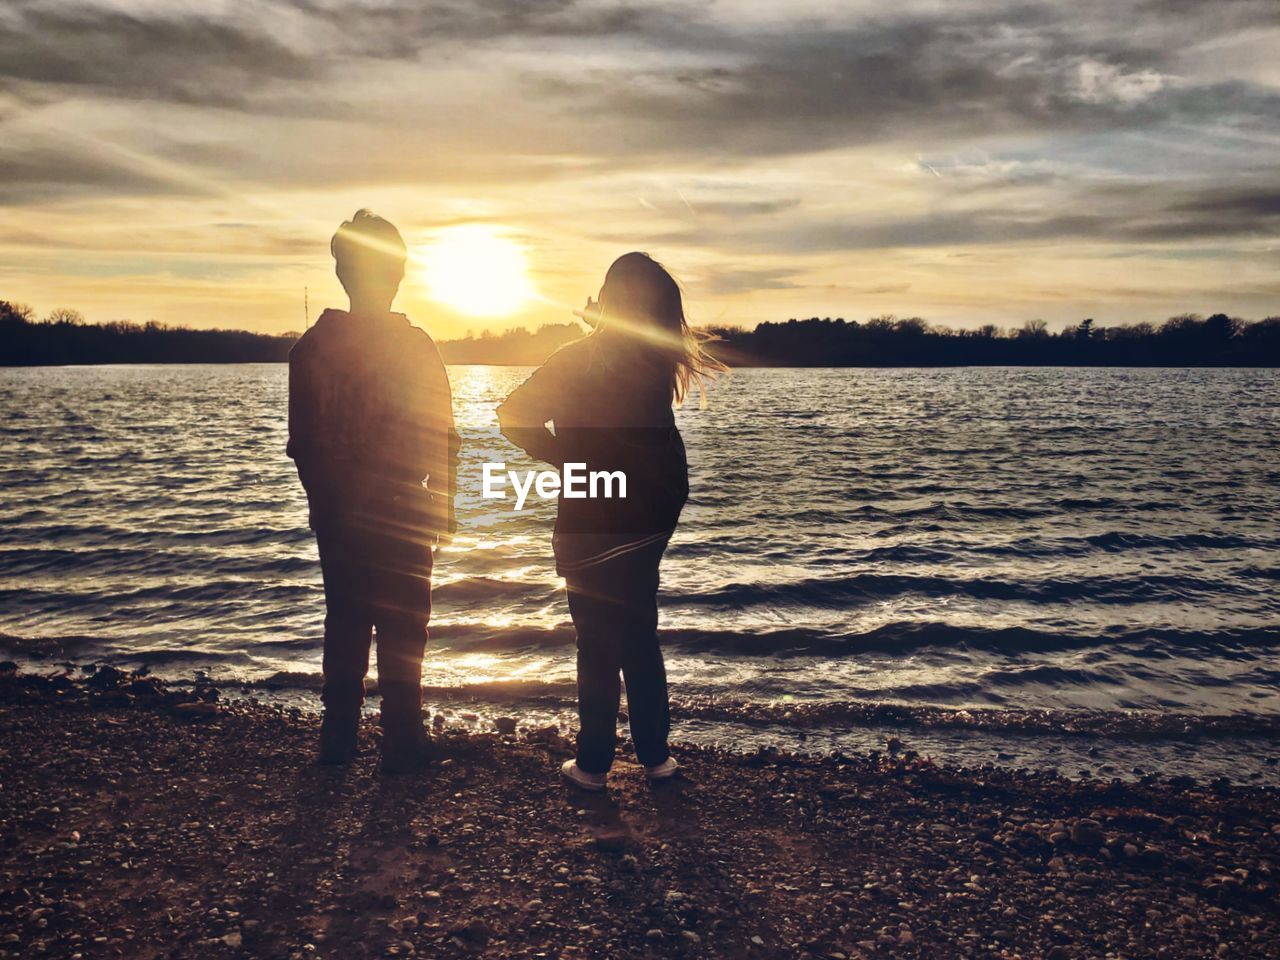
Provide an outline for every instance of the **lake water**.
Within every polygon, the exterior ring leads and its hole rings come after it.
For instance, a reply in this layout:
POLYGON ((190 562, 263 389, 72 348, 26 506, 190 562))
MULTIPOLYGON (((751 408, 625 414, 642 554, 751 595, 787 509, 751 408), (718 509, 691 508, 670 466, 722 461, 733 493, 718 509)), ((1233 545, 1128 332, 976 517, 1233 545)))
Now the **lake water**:
MULTIPOLYGON (((1003 762, 1130 776, 1134 767, 1276 780, 1280 710, 1280 405, 1280 374, 1269 370, 937 369, 739 370, 714 385, 706 410, 693 403, 677 413, 692 462, 692 497, 663 568, 662 621, 680 738, 744 746, 866 749, 894 733, 919 750, 964 762, 1003 762)), ((286 368, 275 365, 0 369, 0 628, 5 656, 45 671, 65 662, 143 665, 168 678, 204 676, 311 705, 321 654, 323 594, 303 496, 285 449, 286 368)), ((554 503, 535 502, 524 513, 480 496, 481 462, 535 467, 497 434, 494 407, 529 371, 479 366, 451 368, 462 448, 458 539, 437 558, 433 638, 424 675, 431 699, 457 722, 482 726, 495 711, 568 721, 573 703, 573 633, 548 546, 554 503)))

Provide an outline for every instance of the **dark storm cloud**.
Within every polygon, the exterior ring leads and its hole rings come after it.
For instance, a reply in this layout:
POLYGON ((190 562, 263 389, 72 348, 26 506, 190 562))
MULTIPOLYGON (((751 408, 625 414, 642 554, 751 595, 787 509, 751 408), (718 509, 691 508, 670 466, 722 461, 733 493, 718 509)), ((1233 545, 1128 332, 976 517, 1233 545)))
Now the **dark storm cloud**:
POLYGON ((1074 190, 1051 208, 1022 210, 997 207, 885 218, 828 219, 756 230, 748 226, 709 236, 705 226, 672 232, 659 239, 665 243, 693 243, 700 236, 722 249, 750 252, 784 251, 791 254, 895 248, 1033 244, 1067 241, 1131 242, 1146 244, 1178 243, 1193 240, 1235 240, 1280 236, 1280 183, 1252 187, 1208 186, 1199 189, 1171 188, 1160 184, 1099 186, 1074 190))
POLYGON ((764 216, 790 211, 796 208, 801 201, 797 198, 782 198, 769 200, 715 201, 700 200, 693 211, 697 215, 711 215, 730 218, 764 216))
POLYGON ((1210 191, 1194 199, 1173 205, 1172 211, 1201 215, 1208 214, 1219 216, 1227 214, 1258 218, 1280 218, 1280 185, 1269 188, 1234 187, 1210 191))
MULTIPOLYGON (((368 156, 327 161, 302 134, 290 140, 288 124, 302 117, 356 118, 392 131, 438 123, 409 89, 350 82, 364 68, 412 66, 417 83, 430 90, 437 64, 507 80, 511 99, 487 100, 458 84, 441 136, 465 132, 470 153, 441 151, 459 170, 507 175, 513 152, 561 151, 591 162, 642 170, 690 160, 722 164, 893 142, 897 150, 946 150, 1000 135, 1065 138, 1178 128, 1192 147, 1220 121, 1273 133, 1280 110, 1278 91, 1241 75, 1187 76, 1179 58, 1195 45, 1280 23, 1280 4, 1272 0, 1082 0, 1076 3, 898 3, 861 16, 834 2, 827 14, 789 20, 735 17, 732 5, 645 6, 572 0, 485 0, 444 3, 392 0, 371 4, 302 0, 210 6, 185 2, 134 8, 71 0, 18 0, 0 8, 0 91, 31 105, 73 96, 136 105, 138 127, 153 125, 148 101, 210 108, 210 130, 233 114, 278 116, 289 157, 265 157, 257 144, 238 140, 225 159, 180 157, 181 138, 174 137, 164 157, 292 185, 328 184, 335 175, 368 182, 407 175, 393 137, 364 139, 368 156), (503 121, 534 112, 547 119, 542 139, 525 143, 503 129, 503 121)), ((1048 171, 1000 186, 1053 193, 1048 209, 945 212, 851 225, 827 219, 818 205, 790 200, 693 196, 686 211, 664 200, 661 212, 698 219, 683 236, 723 232, 727 246, 765 235, 798 249, 1024 241, 1071 237, 1149 240, 1257 235, 1276 226, 1267 195, 1220 186, 1193 197, 1162 183, 1118 198, 1070 187, 1070 173, 1048 171)), ((177 188, 74 155, 0 143, 3 203, 82 190, 150 192, 177 188)), ((982 189, 954 181, 955 191, 982 189)))
POLYGON ((1182 45, 1251 23, 1280 22, 1280 4, 1225 0, 1206 12, 1145 13, 1159 28, 1145 33, 1130 28, 1132 18, 1151 4, 955 4, 914 11, 909 3, 869 18, 834 13, 821 23, 763 24, 733 18, 731 5, 723 8, 657 8, 567 0, 487 0, 429 4, 406 0, 369 4, 307 0, 215 9, 184 3, 134 12, 73 0, 18 0, 0 15, 0 78, 9 83, 52 84, 115 96, 244 107, 269 103, 263 93, 274 85, 312 81, 321 101, 330 81, 359 61, 483 58, 495 43, 539 52, 556 40, 582 40, 582 54, 617 54, 603 67, 597 55, 578 68, 562 48, 531 81, 530 93, 561 96, 620 122, 625 140, 657 135, 662 144, 793 152, 908 128, 977 133, 1025 127, 1139 123, 1188 105, 1210 110, 1229 91, 1191 85, 1192 98, 1168 95, 1135 103, 1079 87, 1077 72, 1086 60, 1126 73, 1164 69, 1182 45), (683 55, 679 67, 637 65, 636 53, 683 55))
POLYGON ((651 147, 655 141, 678 151, 726 150, 753 153, 796 153, 880 137, 891 129, 942 123, 948 129, 962 129, 979 120, 1007 126, 1012 118, 1043 120, 1048 112, 1043 84, 999 75, 1000 65, 977 51, 980 27, 917 22, 861 25, 853 29, 757 37, 722 34, 702 49, 713 62, 672 73, 664 69, 605 71, 553 78, 544 84, 548 92, 588 105, 595 117, 624 116, 630 123, 619 134, 629 147, 651 147))
POLYGON ((1269 238, 1280 237, 1280 185, 1255 189, 1233 187, 1207 190, 1187 200, 1170 202, 1147 216, 1137 216, 1132 222, 1115 225, 1119 236, 1137 241, 1174 241, 1181 240, 1269 238))
POLYGON ((662 68, 600 70, 547 79, 543 89, 591 111, 592 118, 625 117, 628 121, 614 141, 627 148, 748 154, 794 153, 895 139, 950 141, 1014 133, 1140 129, 1165 122, 1196 121, 1223 115, 1273 117, 1280 108, 1277 92, 1239 82, 1200 83, 1173 75, 1176 56, 1187 43, 1212 37, 1214 24, 1172 23, 1164 30, 1143 34, 1125 30, 1123 4, 1111 19, 1084 20, 1073 6, 1011 7, 893 16, 841 26, 799 27, 778 33, 698 32, 707 65, 672 72, 662 68))
POLYGON ((1207 18, 1222 28, 1253 25, 1264 22, 1275 22, 1280 16, 1273 0, 1215 0, 1210 5, 1201 0, 1140 0, 1135 6, 1135 12, 1145 16, 1167 17, 1171 16, 1190 17, 1194 19, 1207 18))
POLYGON ((235 18, 226 10, 185 3, 130 12, 83 0, 17 0, 0 13, 0 84, 38 98, 40 84, 107 96, 276 111, 295 109, 304 114, 325 108, 326 97, 317 102, 300 96, 286 106, 262 96, 273 84, 331 77, 359 60, 413 60, 444 45, 463 41, 482 42, 514 37, 598 36, 624 33, 639 27, 641 17, 633 8, 579 3, 575 0, 485 0, 455 3, 422 3, 410 0, 368 6, 307 0, 246 5, 235 18))
POLYGON ((0 204, 12 207, 34 204, 88 190, 153 194, 187 192, 184 188, 133 167, 105 161, 90 154, 69 149, 25 148, 19 145, 0 145, 0 204))
POLYGON ((391 2, 372 7, 333 2, 303 0, 296 5, 299 11, 336 30, 342 38, 345 52, 377 58, 412 58, 443 41, 483 41, 506 38, 597 37, 642 32, 647 18, 639 6, 585 3, 578 0, 466 0, 450 3, 391 2))
POLYGON ((688 278, 690 285, 694 286, 700 296, 716 296, 763 290, 793 289, 798 285, 794 280, 794 271, 781 269, 763 268, 757 269, 720 267, 704 271, 700 276, 688 278))
POLYGON ((282 78, 303 79, 317 74, 313 58, 282 43, 251 18, 241 23, 226 22, 191 10, 180 9, 171 16, 145 15, 77 3, 49 2, 17 2, 0 16, 0 83, 42 100, 41 85, 118 97, 231 106, 244 105, 246 93, 262 83, 282 78))

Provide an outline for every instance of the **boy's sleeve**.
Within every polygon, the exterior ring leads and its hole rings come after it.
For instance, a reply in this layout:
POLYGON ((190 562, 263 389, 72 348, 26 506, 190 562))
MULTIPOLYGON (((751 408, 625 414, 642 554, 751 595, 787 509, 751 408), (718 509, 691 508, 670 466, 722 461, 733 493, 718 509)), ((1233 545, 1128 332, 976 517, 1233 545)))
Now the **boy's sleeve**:
POLYGON ((440 541, 448 541, 456 531, 456 519, 454 514, 460 441, 453 415, 451 389, 446 370, 437 348, 431 342, 423 380, 420 386, 420 408, 424 414, 421 426, 425 443, 423 466, 432 505, 431 526, 440 541))
POLYGON ((295 349, 291 350, 288 359, 288 432, 286 455, 296 462, 305 457, 309 451, 312 428, 311 420, 313 415, 311 399, 308 394, 309 382, 305 365, 299 351, 295 349))
POLYGON ((300 411, 300 399, 297 395, 299 388, 299 378, 295 366, 294 358, 291 352, 288 362, 287 440, 286 455, 291 458, 296 458, 296 437, 299 429, 300 411))

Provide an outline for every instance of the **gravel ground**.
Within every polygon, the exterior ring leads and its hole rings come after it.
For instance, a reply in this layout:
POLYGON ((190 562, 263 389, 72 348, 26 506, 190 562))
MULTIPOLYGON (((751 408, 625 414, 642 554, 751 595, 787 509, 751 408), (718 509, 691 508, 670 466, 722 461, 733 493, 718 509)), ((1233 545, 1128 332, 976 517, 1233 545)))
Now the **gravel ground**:
POLYGON ((943 769, 895 744, 895 754, 821 758, 676 749, 687 776, 674 784, 650 788, 632 763, 618 763, 607 795, 585 795, 560 784, 555 770, 570 748, 557 731, 525 728, 479 736, 438 732, 441 760, 422 775, 386 779, 377 773, 375 728, 362 729, 362 755, 353 769, 331 770, 311 765, 316 719, 256 703, 221 704, 212 691, 169 690, 155 681, 103 670, 86 682, 19 675, 0 669, 0 957, 141 958, 584 957, 1019 957, 1023 958, 1280 957, 1280 799, 1275 790, 1150 779, 1138 784, 1072 780, 999 768, 943 769))

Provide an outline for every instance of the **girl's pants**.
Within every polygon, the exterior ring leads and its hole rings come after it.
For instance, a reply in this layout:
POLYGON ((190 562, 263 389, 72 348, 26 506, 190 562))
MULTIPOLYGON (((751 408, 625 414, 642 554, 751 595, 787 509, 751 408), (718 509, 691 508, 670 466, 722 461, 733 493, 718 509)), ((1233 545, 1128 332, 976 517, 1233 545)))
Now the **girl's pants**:
POLYGON ((577 747, 577 764, 588 773, 606 773, 614 758, 621 675, 625 680, 631 732, 638 761, 645 766, 657 765, 668 759, 669 710, 665 668, 657 637, 659 565, 668 542, 663 540, 575 573, 566 578, 569 608, 577 633, 578 703, 580 726, 577 747))

